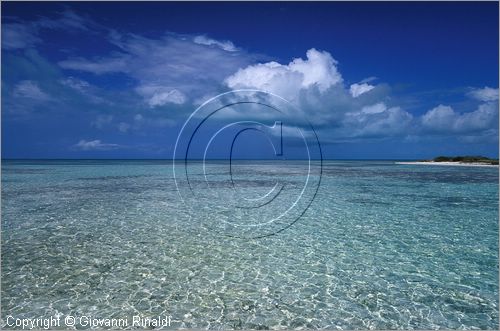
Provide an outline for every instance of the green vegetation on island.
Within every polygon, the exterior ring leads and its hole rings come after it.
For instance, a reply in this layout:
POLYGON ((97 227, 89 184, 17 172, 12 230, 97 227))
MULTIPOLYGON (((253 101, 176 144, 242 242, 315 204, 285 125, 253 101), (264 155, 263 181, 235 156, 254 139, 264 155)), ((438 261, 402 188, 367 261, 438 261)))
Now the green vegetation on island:
POLYGON ((427 160, 427 162, 447 162, 468 163, 476 163, 483 164, 498 165, 500 160, 496 159, 492 159, 487 157, 481 156, 455 156, 451 157, 445 156, 439 156, 431 160, 427 160))

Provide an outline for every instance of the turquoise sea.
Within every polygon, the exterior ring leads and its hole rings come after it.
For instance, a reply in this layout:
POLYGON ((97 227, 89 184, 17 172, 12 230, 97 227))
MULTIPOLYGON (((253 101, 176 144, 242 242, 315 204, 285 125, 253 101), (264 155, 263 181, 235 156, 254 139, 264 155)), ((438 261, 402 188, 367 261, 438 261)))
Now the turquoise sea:
MULTIPOLYGON (((3 322, 8 315, 18 318, 48 317, 58 315, 85 315, 100 318, 125 318, 132 315, 153 316, 172 315, 171 328, 254 329, 499 329, 498 212, 499 168, 407 165, 398 165, 391 161, 324 161, 319 189, 307 211, 288 228, 271 236, 258 239, 227 236, 220 220, 232 216, 216 212, 225 200, 213 200, 214 208, 198 207, 196 200, 182 201, 174 181, 171 161, 2 161, 1 310, 3 322)), ((303 179, 303 162, 293 161, 279 165, 254 161, 235 167, 234 179, 249 196, 259 196, 278 180, 291 187, 303 179)), ((227 170, 227 164, 215 162, 209 165, 214 181, 227 170)), ((214 193, 223 192, 224 185, 211 185, 214 193)))

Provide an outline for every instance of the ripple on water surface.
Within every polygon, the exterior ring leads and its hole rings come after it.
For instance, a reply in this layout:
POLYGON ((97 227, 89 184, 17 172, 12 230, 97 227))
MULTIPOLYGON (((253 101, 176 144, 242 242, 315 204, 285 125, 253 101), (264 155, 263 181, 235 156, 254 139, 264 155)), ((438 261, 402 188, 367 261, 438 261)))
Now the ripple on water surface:
MULTIPOLYGON (((2 174, 2 260, 1 301, 2 319, 11 314, 18 318, 52 316, 56 313, 116 318, 139 314, 146 316, 172 315, 172 328, 278 329, 283 328, 406 329, 463 328, 498 329, 498 169, 416 167, 380 162, 325 162, 324 174, 318 195, 305 215, 291 227, 275 236, 249 240, 229 238, 214 231, 210 226, 218 216, 203 212, 204 219, 189 214, 179 199, 171 174, 171 164, 164 162, 47 162, 4 162, 2 174)), ((251 190, 260 190, 278 173, 289 186, 301 180, 300 164, 276 169, 269 163, 255 171, 247 163, 236 178, 251 190)), ((215 176, 224 173, 225 164, 213 164, 215 176)))

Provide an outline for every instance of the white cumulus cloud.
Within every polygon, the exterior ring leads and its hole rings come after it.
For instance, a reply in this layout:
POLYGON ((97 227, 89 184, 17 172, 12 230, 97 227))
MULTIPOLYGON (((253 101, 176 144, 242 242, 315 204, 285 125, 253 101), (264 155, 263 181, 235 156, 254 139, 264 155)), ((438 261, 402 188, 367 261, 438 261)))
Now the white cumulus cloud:
POLYGON ((343 122, 343 126, 340 130, 340 136, 357 138, 362 137, 380 137, 404 134, 409 127, 413 119, 413 116, 399 107, 393 107, 389 108, 383 103, 377 103, 377 104, 366 106, 359 111, 351 112, 347 113, 343 122))
POLYGON ((29 80, 25 80, 18 83, 14 88, 13 95, 18 98, 27 98, 39 101, 46 101, 52 99, 49 95, 43 91, 41 89, 36 82, 29 80))
POLYGON ((15 23, 2 24, 2 48, 5 50, 26 48, 31 47, 35 44, 40 42, 41 40, 36 34, 36 30, 32 26, 24 24, 15 23))
POLYGON ((93 140, 89 141, 82 139, 77 144, 73 145, 73 148, 79 150, 87 151, 94 150, 108 150, 115 149, 121 147, 118 144, 106 143, 101 142, 101 140, 93 140))
POLYGON ((108 36, 108 41, 120 49, 120 51, 110 53, 106 56, 102 56, 89 59, 79 57, 69 58, 58 63, 64 69, 88 72, 98 75, 103 75, 113 73, 123 73, 138 82, 135 91, 144 98, 144 102, 151 107, 157 107, 171 103, 176 104, 184 103, 189 99, 194 100, 204 95, 213 95, 218 94, 224 78, 232 74, 237 70, 249 65, 256 57, 239 50, 227 41, 220 42, 206 37, 195 37, 182 35, 168 34, 158 39, 151 39, 132 34, 122 35, 115 31, 108 36))
POLYGON ((328 52, 320 51, 313 48, 306 52, 307 60, 299 58, 292 60, 288 65, 284 65, 274 62, 252 65, 239 70, 234 74, 226 78, 225 82, 228 87, 233 88, 254 88, 271 92, 290 98, 294 95, 298 94, 301 89, 307 89, 314 86, 318 88, 320 92, 324 92, 329 88, 337 84, 342 82, 342 77, 336 68, 337 62, 328 52))
POLYGON ((68 77, 60 80, 60 83, 66 86, 76 90, 83 93, 84 92, 89 88, 90 84, 87 82, 77 78, 72 77, 68 77))
POLYGON ((350 91, 351 95, 355 98, 375 88, 373 87, 375 86, 365 83, 359 83, 361 84, 355 83, 350 86, 350 91))
POLYGON ((467 94, 471 97, 481 101, 486 102, 497 101, 499 98, 499 90, 497 89, 492 88, 488 87, 483 87, 485 88, 474 89, 467 94))
POLYGON ((27 22, 11 17, 6 17, 7 20, 15 19, 15 22, 2 22, 2 46, 5 50, 29 48, 34 46, 42 41, 39 35, 41 30, 62 30, 66 32, 81 30, 88 31, 92 29, 97 29, 102 28, 96 23, 87 17, 83 17, 68 9, 59 13, 54 17, 47 17, 43 16, 39 17, 35 20, 27 22))
POLYGON ((169 103, 176 104, 182 104, 186 102, 187 98, 183 93, 178 90, 174 88, 165 87, 161 86, 140 86, 135 90, 146 99, 146 101, 151 108, 164 105, 169 103))
MULTIPOLYGON (((387 89, 384 85, 376 86, 363 82, 346 87, 343 82, 342 76, 338 69, 338 63, 329 53, 312 48, 306 52, 307 59, 294 59, 286 65, 275 62, 270 62, 252 65, 239 70, 224 81, 229 88, 253 88, 274 93, 292 102, 300 110, 288 115, 299 117, 305 116, 314 125, 320 127, 317 132, 326 140, 331 141, 354 138, 405 135, 408 127, 413 120, 413 116, 399 107, 386 105, 383 100, 387 98, 387 89), (374 90, 367 98, 358 98, 361 94, 374 90)), ((371 81, 376 78, 373 77, 367 80, 371 81)))
POLYGON ((235 46, 231 41, 220 41, 213 39, 207 37, 203 35, 199 35, 201 36, 196 36, 193 40, 195 43, 209 46, 214 45, 221 48, 222 49, 229 52, 233 52, 238 50, 235 46))
POLYGON ((498 122, 498 104, 494 103, 482 103, 476 110, 471 112, 460 113, 456 112, 451 106, 440 105, 430 110, 422 116, 421 120, 424 128, 435 132, 446 133, 468 133, 478 131, 487 130, 495 127, 498 122))
POLYGON ((448 130, 452 128, 455 121, 458 115, 452 108, 451 106, 440 105, 432 109, 422 116, 421 120, 424 127, 437 131, 440 130, 448 130))
POLYGON ((375 114, 383 112, 387 110, 387 106, 383 103, 377 103, 377 104, 365 106, 361 109, 361 113, 368 114, 375 114))

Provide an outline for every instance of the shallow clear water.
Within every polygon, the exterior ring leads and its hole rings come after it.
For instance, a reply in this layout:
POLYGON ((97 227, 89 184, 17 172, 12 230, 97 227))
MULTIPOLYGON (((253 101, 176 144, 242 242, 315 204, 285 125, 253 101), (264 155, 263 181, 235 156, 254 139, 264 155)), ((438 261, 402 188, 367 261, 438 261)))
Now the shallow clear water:
MULTIPOLYGON (((89 315, 99 318, 118 318, 140 313, 145 316, 172 315, 172 328, 247 329, 251 328, 406 329, 465 328, 498 329, 498 168, 396 165, 392 162, 324 162, 321 185, 310 207, 298 221, 276 235, 259 239, 245 239, 226 236, 218 220, 226 214, 213 212, 218 207, 191 208, 182 203, 173 180, 171 163, 167 161, 2 161, 2 255, 1 304, 2 318, 8 315, 20 318, 51 316, 56 314, 89 315)), ((263 162, 259 164, 245 163, 235 172, 235 178, 251 198, 268 191, 278 177, 292 187, 303 180, 303 162, 277 166, 263 162)), ((209 166, 213 174, 223 173, 228 165, 214 163, 209 166)), ((210 187, 214 193, 223 192, 223 184, 210 187)))

